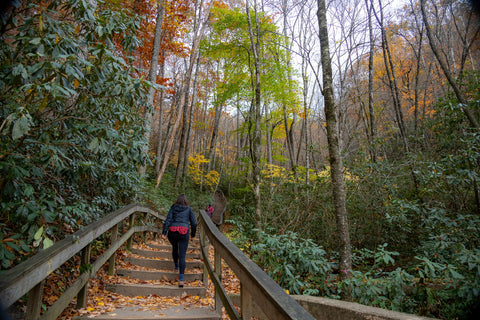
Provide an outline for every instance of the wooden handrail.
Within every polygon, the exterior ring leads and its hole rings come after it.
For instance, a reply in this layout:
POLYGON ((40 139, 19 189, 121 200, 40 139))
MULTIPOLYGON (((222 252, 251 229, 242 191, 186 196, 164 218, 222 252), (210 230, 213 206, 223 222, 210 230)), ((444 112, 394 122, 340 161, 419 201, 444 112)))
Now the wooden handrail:
MULTIPOLYGON (((0 274, 0 302, 3 307, 7 308, 24 295, 34 289, 37 285, 42 283, 47 276, 66 262, 73 256, 81 251, 98 237, 112 228, 125 219, 138 212, 152 215, 160 219, 165 220, 165 216, 161 215, 149 208, 136 204, 132 204, 113 212, 101 219, 66 237, 52 246, 40 252, 31 258, 15 267, 0 274)), ((109 248, 101 257, 97 258, 90 271, 82 274, 72 286, 64 293, 65 297, 60 297, 54 305, 52 310, 48 310, 41 319, 53 319, 57 318, 53 314, 61 313, 66 305, 62 301, 68 303, 84 286, 88 281, 90 275, 95 273, 115 252, 119 248, 136 232, 152 231, 157 232, 162 232, 159 229, 147 226, 134 227, 132 225, 127 233, 111 244, 109 248)))
MULTIPOLYGON (((314 317, 310 314, 291 297, 272 279, 257 265, 252 261, 237 247, 226 238, 215 226, 211 220, 202 209, 199 216, 202 229, 200 234, 202 247, 206 244, 206 239, 202 239, 205 234, 208 238, 208 242, 214 247, 215 255, 219 255, 230 267, 241 282, 242 300, 240 308, 242 312, 242 318, 245 318, 245 312, 251 302, 251 296, 255 299, 254 303, 263 311, 264 315, 270 319, 287 320, 299 319, 306 320, 314 320, 314 317)), ((213 282, 220 282, 215 284, 216 289, 222 283, 218 279, 221 274, 221 270, 213 270, 210 266, 207 270, 213 282)), ((202 249, 202 253, 205 264, 210 265, 208 254, 202 249)), ((215 289, 215 295, 220 294, 222 301, 230 302, 223 295, 221 290, 215 289)), ((238 319, 238 314, 233 313, 228 315, 233 319, 238 319)), ((227 312, 232 308, 226 307, 227 312)))

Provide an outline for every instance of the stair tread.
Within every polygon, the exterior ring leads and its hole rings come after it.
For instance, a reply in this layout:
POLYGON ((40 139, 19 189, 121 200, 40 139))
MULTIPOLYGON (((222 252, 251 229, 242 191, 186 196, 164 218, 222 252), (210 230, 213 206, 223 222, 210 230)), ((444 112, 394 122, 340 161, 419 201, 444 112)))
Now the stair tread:
MULTIPOLYGON (((156 257, 147 257, 135 254, 127 257, 125 258, 127 259, 131 258, 147 260, 158 261, 168 261, 173 263, 171 257, 160 257, 162 258, 156 257)), ((190 258, 186 258, 187 263, 188 262, 197 261, 201 261, 201 259, 190 258)))
MULTIPOLYGON (((153 259, 138 257, 125 257, 123 260, 133 265, 154 269, 161 270, 169 269, 174 267, 173 261, 170 259, 161 260, 163 259, 153 259)), ((204 265, 201 260, 188 261, 187 259, 186 264, 187 269, 200 268, 204 265)))
POLYGON ((206 289, 204 286, 200 287, 196 286, 186 286, 182 288, 176 286, 149 284, 107 284, 106 289, 113 292, 126 296, 146 296, 155 295, 160 296, 171 297, 180 296, 184 294, 202 297, 206 296, 206 289))
MULTIPOLYGON (((170 244, 147 244, 148 247, 154 250, 161 251, 171 251, 172 247, 170 244)), ((200 251, 200 247, 195 245, 189 245, 188 248, 187 252, 198 252, 200 251)))
POLYGON ((215 312, 212 308, 202 307, 185 308, 184 306, 171 306, 167 308, 162 308, 159 306, 158 308, 152 307, 148 309, 136 306, 132 306, 130 307, 124 307, 116 309, 110 312, 94 316, 88 316, 76 317, 75 320, 91 319, 104 320, 152 320, 157 319, 182 320, 180 319, 188 320, 192 320, 196 319, 201 320, 220 320, 221 316, 215 312))
POLYGON ((122 257, 123 267, 116 270, 116 279, 106 285, 106 289, 124 297, 136 297, 149 302, 138 304, 129 304, 120 306, 106 313, 98 314, 93 313, 75 317, 75 320, 95 319, 100 320, 152 320, 157 319, 180 320, 221 320, 221 316, 207 300, 207 290, 203 282, 203 263, 196 240, 188 246, 185 277, 185 285, 182 289, 177 286, 178 271, 173 271, 173 262, 171 256, 171 245, 167 242, 146 243, 137 245, 132 248, 131 253, 122 257), (164 301, 178 301, 163 303, 151 302, 163 297, 168 298, 164 301), (183 302, 186 297, 196 302, 183 302), (180 300, 183 305, 176 305, 180 300), (196 304, 204 299, 202 303, 196 304))
POLYGON ((120 286, 139 287, 160 288, 164 288, 173 289, 181 291, 183 289, 199 288, 204 289, 204 287, 202 286, 189 286, 185 285, 185 287, 181 288, 180 288, 176 286, 160 284, 144 283, 112 283, 114 284, 109 284, 106 286, 120 286))
MULTIPOLYGON (((119 276, 132 278, 142 280, 175 280, 178 276, 178 272, 157 270, 142 270, 122 269, 118 269, 115 273, 119 276)), ((187 271, 184 275, 186 281, 203 280, 203 273, 198 273, 200 272, 195 273, 187 271)))
MULTIPOLYGON (((171 255, 171 250, 165 251, 154 250, 150 250, 142 248, 132 248, 131 253, 149 258, 156 258, 154 257, 163 258, 170 258, 171 260, 172 253, 171 255)), ((200 253, 198 252, 189 252, 185 255, 187 259, 200 259, 200 253)))

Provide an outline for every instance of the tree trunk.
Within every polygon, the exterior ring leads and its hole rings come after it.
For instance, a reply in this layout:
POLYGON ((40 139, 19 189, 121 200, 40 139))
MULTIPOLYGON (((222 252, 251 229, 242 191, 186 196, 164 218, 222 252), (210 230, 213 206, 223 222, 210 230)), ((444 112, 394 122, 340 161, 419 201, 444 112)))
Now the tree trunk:
MULTIPOLYGON (((160 168, 162 152, 163 130, 163 118, 162 120, 163 112, 163 104, 164 90, 162 89, 161 88, 160 93, 158 105, 158 115, 159 113, 158 122, 158 126, 157 147, 156 152, 155 169, 155 173, 158 173, 160 168)), ((164 78, 165 73, 164 52, 162 52, 162 62, 160 66, 160 78, 164 78)))
POLYGON ((254 59, 254 98, 251 105, 251 116, 253 116, 254 125, 253 136, 249 134, 250 146, 250 154, 252 162, 252 173, 255 205, 256 221, 258 230, 262 230, 261 198, 260 189, 260 167, 261 145, 261 100, 260 61, 259 53, 260 51, 260 39, 259 24, 257 12, 256 0, 254 2, 256 29, 256 36, 253 32, 251 17, 250 16, 249 1, 247 0, 246 3, 246 11, 248 23, 248 29, 250 41, 250 44, 254 59))
POLYGON ((305 154, 306 180, 306 184, 309 185, 310 177, 310 158, 309 153, 310 149, 309 144, 309 120, 308 122, 309 114, 309 105, 307 101, 308 99, 308 78, 306 72, 306 67, 302 57, 302 69, 303 91, 304 117, 305 136, 305 154))
MULTIPOLYGON (((334 96, 331 60, 330 56, 328 31, 326 21, 326 9, 325 0, 317 0, 318 6, 317 14, 319 26, 319 34, 321 49, 321 59, 323 75, 323 93, 325 105, 325 109, 326 125, 331 171, 332 189, 336 218, 338 245, 340 256, 340 279, 350 278, 352 265, 348 217, 346 206, 346 198, 343 175, 343 165, 340 153, 335 100, 334 96)), ((345 298, 349 298, 348 294, 345 298)))
MULTIPOLYGON (((377 21, 380 25, 382 42, 382 48, 384 60, 385 68, 387 75, 395 113, 397 124, 399 128, 400 132, 400 136, 404 145, 406 153, 410 152, 409 144, 407 138, 407 132, 404 120, 403 113, 401 109, 401 105, 396 78, 395 71, 393 64, 391 53, 383 19, 383 8, 381 0, 378 0, 379 6, 379 16, 375 10, 374 11, 377 21)), ((373 5, 373 0, 372 3, 372 8, 374 8, 373 5)))
POLYGON ((185 79, 186 83, 182 91, 179 105, 178 116, 174 125, 172 133, 169 137, 166 150, 165 155, 163 159, 163 163, 158 173, 156 181, 156 187, 158 187, 160 183, 164 173, 169 160, 170 155, 172 151, 173 140, 178 127, 183 110, 186 97, 189 93, 190 83, 192 75, 195 59, 191 57, 195 56, 198 50, 201 41, 203 37, 207 21, 213 1, 211 1, 208 5, 204 15, 205 19, 198 33, 193 36, 193 42, 189 64, 185 79))
MULTIPOLYGON (((180 119, 182 118, 183 109, 184 105, 184 94, 182 94, 180 99, 179 106, 177 112, 177 116, 167 140, 165 146, 166 146, 162 163, 162 165, 158 173, 156 183, 156 189, 160 183, 164 173, 170 157, 174 143, 173 143, 180 123, 180 119)), ((172 113, 172 117, 174 116, 172 113)))
POLYGON ((430 46, 444 74, 452 88, 458 100, 462 105, 462 109, 470 123, 472 127, 479 129, 479 125, 475 117, 467 106, 467 102, 463 94, 457 84, 452 74, 448 68, 445 62, 442 58, 440 54, 439 50, 433 38, 433 37, 428 20, 425 9, 425 0, 420 0, 422 16, 430 46))
MULTIPOLYGON (((291 168, 294 174, 295 183, 294 184, 294 193, 298 195, 298 176, 297 167, 298 165, 297 156, 295 152, 295 126, 297 115, 294 110, 292 122, 290 127, 290 129, 288 125, 287 110, 286 112, 287 106, 285 102, 283 104, 284 117, 286 134, 287 147, 289 155, 290 160, 291 168)), ((291 65, 288 53, 291 51, 291 44, 285 39, 290 39, 287 31, 288 21, 288 13, 287 9, 288 5, 287 0, 282 1, 283 29, 282 30, 285 41, 284 45, 286 49, 286 54, 285 58, 287 66, 287 86, 286 90, 290 92, 292 91, 292 86, 290 85, 293 81, 292 80, 291 69, 291 65)))
MULTIPOLYGON (((192 52, 190 59, 194 59, 196 66, 193 83, 192 98, 191 106, 189 109, 190 101, 190 87, 191 79, 188 79, 187 83, 188 87, 186 90, 185 102, 184 109, 183 126, 177 165, 174 186, 177 187, 181 177, 182 179, 182 187, 184 187, 184 181, 188 159, 188 155, 189 133, 191 129, 192 122, 189 120, 193 118, 194 104, 196 94, 195 89, 199 65, 199 59, 200 55, 199 52, 192 52)), ((195 11, 194 28, 194 36, 196 37, 198 33, 199 23, 199 19, 202 15, 203 0, 199 2, 195 0, 195 6, 194 13, 195 11)))
POLYGON ((194 79, 193 88, 193 92, 188 125, 186 142, 184 159, 182 171, 182 190, 184 190, 186 186, 186 182, 187 170, 189 164, 189 160, 188 158, 190 151, 191 137, 192 127, 194 119, 195 107, 196 101, 196 97, 197 79, 199 70, 200 60, 200 54, 198 54, 194 79))
MULTIPOLYGON (((188 106, 189 104, 189 94, 190 90, 188 87, 185 94, 183 110, 183 119, 182 123, 183 123, 180 139, 179 145, 179 149, 177 162, 177 166, 175 172, 175 177, 174 188, 177 187, 180 180, 181 172, 184 161, 186 144, 186 137, 188 128, 189 110, 188 106)), ((190 79, 186 80, 189 81, 190 79)))
POLYGON ((220 119, 223 108, 223 106, 221 105, 216 105, 215 108, 214 124, 210 141, 209 152, 209 160, 208 167, 207 171, 211 171, 213 168, 214 164, 214 160, 216 152, 215 149, 216 149, 217 139, 219 128, 220 119))
MULTIPOLYGON (((170 113, 168 123, 166 127, 165 138, 158 142, 162 144, 159 148, 159 154, 158 159, 159 163, 158 166, 157 175, 159 173, 164 160, 167 148, 174 126, 174 122, 177 116, 176 112, 179 108, 178 107, 181 97, 181 93, 182 87, 180 87, 177 92, 174 96, 173 99, 170 113)), ((176 84, 173 86, 176 87, 176 84)))
MULTIPOLYGON (((150 67, 148 78, 150 82, 156 83, 157 76, 158 60, 160 51, 162 24, 163 26, 163 18, 164 10, 163 1, 158 1, 157 10, 157 16, 154 37, 153 48, 150 67)), ((143 151, 148 158, 149 144, 151 134, 152 120, 152 112, 149 110, 154 109, 153 103, 156 91, 154 87, 149 88, 147 103, 147 107, 144 114, 145 124, 146 129, 145 134, 146 147, 143 151)), ((139 168, 139 174, 144 175, 146 171, 146 166, 144 165, 139 168)))
POLYGON ((290 161, 291 170, 295 172, 296 170, 296 164, 295 160, 296 160, 294 148, 294 137, 293 133, 294 127, 294 121, 292 121, 292 123, 290 127, 289 128, 288 120, 287 107, 285 103, 283 103, 282 106, 284 122, 286 141, 286 145, 288 154, 290 161))
POLYGON ((271 121, 268 103, 264 103, 265 113, 265 123, 266 131, 265 129, 266 134, 267 156, 267 162, 269 165, 273 164, 273 160, 272 141, 272 134, 270 133, 271 125, 270 121, 271 121))
POLYGON ((368 123, 370 131, 369 135, 369 148, 371 160, 374 164, 376 161, 377 155, 375 142, 376 138, 376 123, 374 106, 373 99, 373 75, 374 41, 372 21, 372 15, 373 1, 368 6, 369 0, 364 0, 367 7, 368 15, 369 40, 370 44, 369 49, 368 77, 368 108, 369 112, 368 123))
MULTIPOLYGON (((416 65, 414 83, 414 134, 416 139, 418 135, 419 113, 419 98, 420 94, 419 90, 420 78, 420 74, 422 71, 421 67, 422 55, 422 47, 424 31, 423 27, 419 21, 416 13, 414 13, 415 23, 416 30, 419 36, 418 41, 418 47, 416 51, 414 51, 416 60, 416 65)), ((413 13, 414 11, 414 3, 410 0, 410 6, 413 13)), ((417 139, 414 140, 417 141, 417 139)))

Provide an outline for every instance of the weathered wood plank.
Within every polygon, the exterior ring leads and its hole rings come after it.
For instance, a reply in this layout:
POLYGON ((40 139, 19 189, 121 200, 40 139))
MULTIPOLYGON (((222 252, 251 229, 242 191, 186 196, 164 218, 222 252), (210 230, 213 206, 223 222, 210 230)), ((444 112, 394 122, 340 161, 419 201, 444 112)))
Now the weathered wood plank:
MULTIPOLYGON (((226 292, 222 284, 221 280, 213 269, 213 267, 208 259, 208 258, 204 259, 204 265, 210 275, 212 281, 215 287, 215 293, 216 311, 221 313, 221 304, 219 309, 217 309, 217 299, 220 298, 226 311, 230 318, 238 320, 242 319, 237 311, 234 306, 230 298, 226 292)), ((203 246, 201 248, 203 256, 208 257, 208 254, 203 246)))
POLYGON ((108 283, 106 286, 106 290, 110 291, 126 296, 145 296, 154 295, 166 297, 176 297, 180 296, 185 293, 188 295, 204 297, 206 296, 206 287, 186 286, 181 288, 174 286, 166 286, 150 284, 119 283, 117 284, 108 283))
MULTIPOLYGON (((217 248, 214 248, 214 270, 213 275, 214 277, 218 277, 219 283, 220 284, 221 284, 222 276, 222 272, 221 257, 217 248)), ((222 289, 222 293, 223 293, 223 286, 217 287, 218 283, 215 287, 215 293, 216 291, 215 298, 215 309, 219 312, 221 312, 223 299, 220 295, 217 294, 217 290, 218 290, 222 289)))
MULTIPOLYGON (((110 276, 114 274, 115 268, 115 254, 112 254, 109 259, 108 273, 110 276)), ((113 228, 112 227, 111 244, 112 244, 117 240, 118 234, 118 224, 115 224, 113 228)))
MULTIPOLYGON (((176 281, 179 275, 178 272, 171 271, 160 271, 142 270, 120 269, 116 269, 116 275, 133 279, 144 280, 144 281, 149 280, 167 280, 176 281)), ((184 282, 191 281, 203 281, 203 273, 190 273, 186 272, 184 275, 184 282)))
MULTIPOLYGON (((200 236, 199 236, 201 252, 202 250, 205 254, 203 254, 203 257, 208 257, 208 255, 206 253, 208 252, 209 243, 206 239, 205 233, 203 228, 200 228, 200 236)), ((208 271, 207 267, 204 262, 203 275, 204 283, 207 288, 208 286, 208 271)), ((207 261, 207 259, 204 259, 204 261, 207 261)))
MULTIPOLYGON (((133 228, 135 221, 136 214, 134 213, 129 216, 129 224, 128 228, 130 229, 133 228)), ((133 237, 130 237, 127 242, 127 249, 131 251, 132 247, 132 243, 133 237)))
MULTIPOLYGON (((132 248, 131 253, 134 254, 142 256, 146 258, 154 258, 167 259, 171 259, 172 257, 172 246, 168 246, 168 251, 159 251, 140 249, 136 248, 132 248)), ((201 259, 201 257, 200 253, 196 252, 187 252, 186 255, 186 259, 201 259)))
POLYGON ((29 319, 35 320, 39 318, 40 314, 43 294, 43 290, 45 281, 42 281, 38 284, 31 290, 30 291, 27 304, 26 318, 29 319))
MULTIPOLYGON (((90 263, 91 251, 91 244, 90 242, 83 250, 82 248, 81 261, 81 267, 80 269, 82 273, 90 273, 89 267, 91 267, 90 263)), ((77 309, 79 309, 85 307, 87 301, 87 297, 88 281, 80 290, 77 296, 77 309)))

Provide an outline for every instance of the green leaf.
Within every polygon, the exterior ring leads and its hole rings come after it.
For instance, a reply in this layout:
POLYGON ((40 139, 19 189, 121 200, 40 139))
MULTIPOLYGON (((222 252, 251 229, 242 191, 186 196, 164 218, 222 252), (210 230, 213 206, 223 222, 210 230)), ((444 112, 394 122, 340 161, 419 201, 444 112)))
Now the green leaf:
POLYGON ((4 269, 6 269, 11 265, 11 261, 7 259, 3 259, 1 263, 1 264, 4 269))
POLYGON ((36 240, 36 241, 40 239, 43 234, 43 231, 44 227, 42 227, 44 226, 40 227, 37 231, 34 236, 34 240, 36 240))
POLYGON ((23 76, 27 72, 25 68, 22 64, 17 64, 12 70, 12 75, 16 76, 21 75, 23 76))
POLYGON ((15 259, 15 255, 11 252, 8 250, 4 250, 4 254, 6 258, 10 260, 14 260, 15 259))
POLYGON ((13 140, 19 139, 20 138, 27 134, 30 129, 31 124, 28 118, 24 115, 22 115, 19 119, 15 121, 12 131, 12 136, 13 140))
POLYGON ((35 45, 37 45, 41 42, 42 38, 35 38, 31 40, 28 42, 35 45))
POLYGON ((24 188, 23 192, 24 196, 29 197, 33 195, 35 190, 34 189, 31 185, 26 185, 24 188))
POLYGON ((19 242, 21 247, 23 251, 27 252, 31 252, 31 248, 22 241, 19 242))
POLYGON ((46 222, 49 223, 55 221, 55 219, 57 215, 53 212, 47 210, 43 212, 43 217, 44 217, 46 222))
POLYGON ((46 237, 45 238, 43 242, 43 249, 46 249, 52 246, 54 243, 50 238, 46 237))
POLYGON ((88 147, 88 149, 94 152, 97 152, 98 150, 99 144, 99 140, 98 138, 94 138, 90 143, 88 147))
POLYGON ((13 249, 18 252, 21 251, 20 246, 19 247, 16 243, 12 242, 6 242, 7 245, 13 249))
POLYGON ((453 279, 464 279, 464 276, 459 273, 452 268, 448 268, 450 269, 448 270, 450 273, 453 279))

